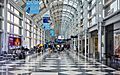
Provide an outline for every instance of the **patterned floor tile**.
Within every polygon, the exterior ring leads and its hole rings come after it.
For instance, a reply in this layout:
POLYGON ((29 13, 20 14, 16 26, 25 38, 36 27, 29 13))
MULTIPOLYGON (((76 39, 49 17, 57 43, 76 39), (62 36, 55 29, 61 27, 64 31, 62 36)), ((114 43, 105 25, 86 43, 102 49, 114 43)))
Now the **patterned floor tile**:
POLYGON ((82 72, 72 71, 64 71, 59 73, 62 75, 63 74, 71 75, 82 74, 82 72))
POLYGON ((21 74, 30 74, 31 72, 32 71, 22 70, 12 70, 14 71, 10 71, 8 72, 12 73, 16 75, 21 74))
POLYGON ((30 74, 33 75, 58 75, 57 71, 56 73, 52 72, 53 73, 49 72, 34 72, 30 74))

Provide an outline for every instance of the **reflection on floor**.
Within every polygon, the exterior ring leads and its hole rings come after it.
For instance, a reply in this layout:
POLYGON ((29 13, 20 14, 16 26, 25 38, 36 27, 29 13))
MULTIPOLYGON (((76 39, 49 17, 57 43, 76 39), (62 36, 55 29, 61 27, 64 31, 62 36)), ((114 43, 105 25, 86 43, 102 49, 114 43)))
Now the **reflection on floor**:
POLYGON ((72 52, 69 53, 65 52, 60 53, 62 54, 54 53, 50 53, 52 54, 46 53, 45 53, 42 55, 32 55, 28 57, 24 60, 20 60, 12 62, 9 61, 9 62, 2 64, 0 64, 0 75, 119 75, 120 73, 120 71, 116 71, 116 70, 106 66, 100 63, 96 62, 92 61, 94 60, 89 61, 89 62, 84 59, 85 58, 79 57, 79 58, 78 60, 78 56, 77 56, 72 52))

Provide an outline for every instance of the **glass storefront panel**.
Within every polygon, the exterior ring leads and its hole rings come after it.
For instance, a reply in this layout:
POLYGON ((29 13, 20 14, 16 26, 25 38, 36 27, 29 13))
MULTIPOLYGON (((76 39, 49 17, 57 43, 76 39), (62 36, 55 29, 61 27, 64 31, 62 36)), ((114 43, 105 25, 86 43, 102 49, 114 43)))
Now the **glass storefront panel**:
POLYGON ((117 54, 120 58, 120 23, 116 23, 115 25, 114 23, 114 52, 116 56, 117 54))
POLYGON ((114 30, 114 51, 117 56, 118 54, 120 58, 120 30, 116 30, 115 32, 114 30))

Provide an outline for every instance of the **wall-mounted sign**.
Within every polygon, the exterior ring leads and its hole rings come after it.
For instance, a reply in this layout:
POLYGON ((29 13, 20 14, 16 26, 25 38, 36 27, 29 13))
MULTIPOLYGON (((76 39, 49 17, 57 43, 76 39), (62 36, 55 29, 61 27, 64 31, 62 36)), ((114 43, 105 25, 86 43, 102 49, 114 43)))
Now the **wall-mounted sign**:
POLYGON ((29 14, 38 14, 40 9, 40 3, 39 5, 40 1, 38 0, 26 0, 26 12, 29 14))
POLYGON ((21 38, 17 37, 9 37, 9 46, 13 47, 14 46, 21 46, 21 38))

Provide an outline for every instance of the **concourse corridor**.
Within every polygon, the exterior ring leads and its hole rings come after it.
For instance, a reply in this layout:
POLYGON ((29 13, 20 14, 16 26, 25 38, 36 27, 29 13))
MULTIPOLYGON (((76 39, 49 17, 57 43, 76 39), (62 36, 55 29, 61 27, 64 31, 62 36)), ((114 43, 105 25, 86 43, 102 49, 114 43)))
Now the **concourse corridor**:
POLYGON ((119 71, 116 71, 116 70, 106 66, 91 59, 88 60, 90 61, 86 61, 83 56, 78 57, 75 52, 69 51, 65 51, 67 52, 61 52, 60 54, 56 53, 52 53, 50 55, 49 52, 47 52, 43 54, 39 55, 41 54, 36 54, 28 56, 25 60, 20 60, 12 62, 8 61, 10 62, 1 65, 0 68, 0 75, 119 75, 120 73, 119 71))

